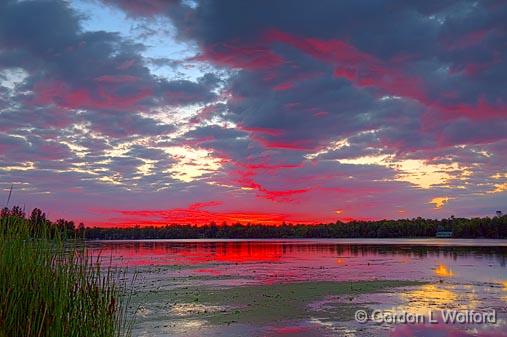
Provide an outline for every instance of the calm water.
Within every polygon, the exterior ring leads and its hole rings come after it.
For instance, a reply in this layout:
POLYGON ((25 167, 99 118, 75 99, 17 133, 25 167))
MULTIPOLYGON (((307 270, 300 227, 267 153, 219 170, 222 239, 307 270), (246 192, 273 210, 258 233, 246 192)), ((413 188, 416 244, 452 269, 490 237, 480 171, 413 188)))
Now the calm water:
POLYGON ((479 240, 242 240, 210 241, 188 240, 88 242, 89 249, 118 266, 127 267, 130 273, 137 272, 134 301, 139 306, 134 336, 377 336, 471 336, 494 337, 507 336, 507 241, 479 240), (313 299, 305 304, 308 314, 301 318, 251 324, 247 322, 235 322, 219 325, 210 318, 215 311, 234 310, 234 303, 213 304, 173 301, 168 294, 186 289, 219 290, 233 287, 250 286, 268 287, 280 283, 328 281, 372 281, 376 280, 409 280, 425 282, 419 285, 350 297, 343 303, 344 299, 331 296, 313 299), (336 310, 345 306, 355 309, 363 308, 367 310, 382 309, 424 315, 430 310, 446 309, 486 311, 497 310, 497 324, 415 324, 357 323, 352 316, 347 319, 333 317, 336 310))

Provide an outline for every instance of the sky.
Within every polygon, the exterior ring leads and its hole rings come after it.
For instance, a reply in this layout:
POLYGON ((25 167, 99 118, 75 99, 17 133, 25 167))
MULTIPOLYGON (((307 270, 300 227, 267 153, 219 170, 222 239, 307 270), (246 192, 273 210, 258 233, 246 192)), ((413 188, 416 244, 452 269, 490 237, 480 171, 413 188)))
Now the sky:
POLYGON ((0 202, 6 204, 10 186, 14 186, 10 205, 44 209, 50 218, 63 217, 94 226, 163 225, 172 223, 245 222, 272 224, 304 222, 311 223, 373 219, 427 217, 431 218, 493 216, 498 209, 507 213, 507 1, 320 0, 316 1, 107 0, 29 1, 0 0, 0 202))

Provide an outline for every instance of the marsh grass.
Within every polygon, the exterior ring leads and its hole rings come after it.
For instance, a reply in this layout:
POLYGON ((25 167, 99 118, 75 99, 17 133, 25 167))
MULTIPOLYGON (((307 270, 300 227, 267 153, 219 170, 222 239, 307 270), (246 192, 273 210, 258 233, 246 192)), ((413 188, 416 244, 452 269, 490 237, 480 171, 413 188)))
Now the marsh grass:
POLYGON ((130 335, 131 322, 126 311, 128 298, 126 293, 127 285, 123 274, 111 268, 101 269, 98 258, 87 254, 83 244, 78 240, 72 240, 70 236, 45 226, 34 229, 28 221, 22 218, 9 216, 0 219, 0 337, 117 337, 130 335))

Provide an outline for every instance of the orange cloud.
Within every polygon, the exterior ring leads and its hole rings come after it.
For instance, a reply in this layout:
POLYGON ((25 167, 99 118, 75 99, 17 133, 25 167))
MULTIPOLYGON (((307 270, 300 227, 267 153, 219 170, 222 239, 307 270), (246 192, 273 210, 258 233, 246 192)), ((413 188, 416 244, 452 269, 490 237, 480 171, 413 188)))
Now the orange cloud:
POLYGON ((435 197, 428 203, 433 204, 434 204, 435 207, 433 208, 438 209, 444 208, 442 207, 451 199, 448 197, 435 197))

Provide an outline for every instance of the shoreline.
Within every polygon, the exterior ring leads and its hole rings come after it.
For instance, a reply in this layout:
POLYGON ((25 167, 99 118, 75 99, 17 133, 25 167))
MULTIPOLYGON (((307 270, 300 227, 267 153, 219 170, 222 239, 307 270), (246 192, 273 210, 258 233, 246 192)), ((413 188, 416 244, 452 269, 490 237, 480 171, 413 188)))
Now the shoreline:
POLYGON ((85 240, 85 242, 92 243, 123 243, 127 242, 180 243, 216 243, 227 242, 231 243, 238 242, 272 243, 297 244, 305 243, 316 244, 358 245, 399 245, 403 246, 407 245, 424 246, 479 247, 507 247, 507 239, 490 239, 486 238, 472 239, 450 238, 431 238, 349 238, 263 238, 241 239, 230 238, 211 239, 209 238, 195 239, 99 239, 85 240))

